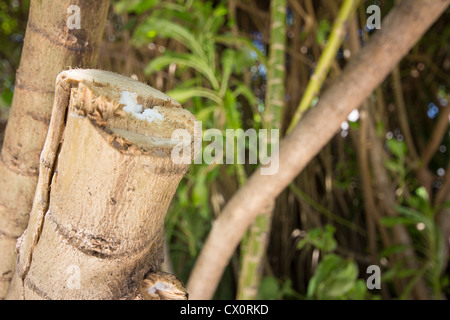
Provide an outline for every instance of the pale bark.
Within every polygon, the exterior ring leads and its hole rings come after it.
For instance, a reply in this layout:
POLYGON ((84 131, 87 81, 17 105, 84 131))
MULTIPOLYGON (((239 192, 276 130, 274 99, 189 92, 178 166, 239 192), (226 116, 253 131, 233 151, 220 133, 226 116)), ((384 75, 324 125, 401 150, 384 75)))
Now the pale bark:
POLYGON ((188 282, 188 290, 191 299, 210 299, 213 294, 229 260, 245 231, 262 209, 280 193, 303 169, 308 163, 334 135, 350 112, 361 105, 364 100, 386 77, 432 24, 450 4, 450 0, 412 0, 403 2, 394 8, 384 20, 382 27, 373 37, 368 45, 355 56, 340 76, 323 94, 316 105, 281 143, 279 154, 279 172, 272 176, 261 175, 258 170, 229 202, 215 222, 188 282))
POLYGON ((193 138, 195 117, 168 96, 150 87, 129 78, 105 71, 76 69, 63 72, 58 76, 55 99, 49 131, 41 156, 39 178, 28 226, 18 245, 18 264, 7 299, 134 299, 138 295, 139 285, 145 275, 159 270, 164 256, 164 217, 180 179, 189 168, 189 164, 177 164, 172 161, 171 154, 173 147, 180 142, 171 138, 174 129, 187 129, 193 138), (124 105, 119 102, 122 91, 138 93, 137 101, 146 108, 157 110, 163 119, 150 122, 138 119, 123 110, 124 105), (79 281, 79 286, 70 285, 74 281, 79 281))
POLYGON ((94 67, 97 61, 99 45, 102 37, 110 0, 91 1, 87 0, 71 1, 67 0, 47 1, 31 0, 29 16, 19 69, 17 71, 12 104, 5 135, 0 161, 0 299, 5 296, 13 273, 16 258, 14 251, 16 240, 26 228, 38 177, 39 157, 47 132, 53 103, 55 78, 62 71, 68 67, 94 67), (66 11, 71 3, 80 6, 80 29, 69 29, 66 23, 71 14, 66 11))

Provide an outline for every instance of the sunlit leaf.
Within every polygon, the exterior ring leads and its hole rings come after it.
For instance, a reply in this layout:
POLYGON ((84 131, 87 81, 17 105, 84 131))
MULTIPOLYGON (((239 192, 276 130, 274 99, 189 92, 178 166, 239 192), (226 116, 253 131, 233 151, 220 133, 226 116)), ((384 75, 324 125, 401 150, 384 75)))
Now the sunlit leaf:
POLYGON ((222 104, 222 100, 215 91, 206 88, 198 87, 192 87, 190 88, 180 88, 169 91, 167 94, 174 99, 181 103, 183 103, 194 97, 202 97, 207 98, 213 101, 218 104, 222 104))
POLYGON ((159 71, 173 63, 183 66, 187 66, 194 69, 205 76, 209 80, 211 84, 214 89, 219 89, 219 84, 213 71, 207 63, 203 60, 194 55, 188 53, 182 54, 178 54, 172 53, 162 56, 158 57, 152 60, 147 66, 145 70, 146 74, 149 74, 155 71, 159 71))
POLYGON ((147 19, 141 28, 148 28, 152 30, 157 30, 159 36, 174 39, 178 41, 200 58, 205 58, 206 56, 201 44, 198 41, 192 32, 187 28, 181 25, 165 19, 156 17, 155 18, 147 19))
POLYGON ((426 201, 430 200, 429 199, 428 193, 425 187, 421 186, 422 187, 417 188, 415 193, 421 198, 426 201))

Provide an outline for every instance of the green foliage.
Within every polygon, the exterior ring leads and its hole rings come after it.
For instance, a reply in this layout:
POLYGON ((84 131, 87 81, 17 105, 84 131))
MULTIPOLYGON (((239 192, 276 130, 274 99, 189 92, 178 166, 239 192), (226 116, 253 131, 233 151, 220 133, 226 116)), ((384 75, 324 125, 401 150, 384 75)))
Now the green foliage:
POLYGON ((364 281, 358 278, 358 266, 353 260, 345 259, 335 254, 328 254, 322 259, 308 285, 307 298, 312 299, 326 300, 327 299, 363 299, 366 294, 366 286, 364 281))
POLYGON ((397 178, 399 186, 401 190, 405 188, 408 169, 405 163, 405 158, 407 153, 407 149, 405 141, 398 141, 395 139, 389 139, 386 143, 388 149, 392 155, 385 163, 386 168, 397 178))
MULTIPOLYGON (((401 225, 405 226, 413 240, 414 247, 413 248, 418 254, 420 265, 420 269, 411 269, 405 266, 402 261, 398 261, 384 274, 382 278, 384 282, 389 282, 396 278, 408 280, 408 285, 401 294, 400 298, 406 298, 420 277, 424 277, 433 290, 433 294, 436 299, 440 298, 445 289, 446 278, 441 275, 444 264, 444 240, 438 226, 435 221, 435 215, 441 207, 433 207, 431 203, 427 190, 423 187, 418 187, 414 190, 409 190, 409 186, 417 184, 407 175, 411 170, 408 168, 406 160, 408 150, 404 141, 398 141, 395 139, 389 139, 386 144, 391 156, 385 163, 386 167, 397 180, 400 192, 398 195, 396 208, 397 215, 383 217, 380 222, 385 226, 393 228, 394 226, 401 225)), ((379 255, 389 259, 395 255, 404 252, 410 248, 404 245, 393 245, 383 250, 379 255)))
POLYGON ((269 276, 263 278, 260 284, 258 295, 258 299, 263 300, 269 300, 292 299, 296 299, 300 298, 299 294, 292 288, 292 281, 289 279, 281 283, 277 278, 269 276))
POLYGON ((367 294, 367 289, 364 280, 358 278, 358 267, 355 261, 350 259, 346 259, 336 254, 332 253, 337 247, 337 243, 334 237, 336 229, 330 225, 326 225, 324 229, 315 229, 309 230, 306 236, 297 244, 297 249, 301 249, 308 245, 311 245, 320 250, 323 256, 315 271, 313 276, 310 280, 307 290, 307 299, 314 299, 323 300, 334 299, 351 299, 358 300, 366 298, 367 294))
POLYGON ((311 245, 322 251, 325 254, 331 252, 335 250, 337 246, 337 242, 334 238, 334 234, 336 229, 331 225, 326 225, 324 230, 318 229, 314 229, 310 230, 304 238, 300 240, 297 246, 297 249, 301 249, 307 245, 311 245))
MULTIPOLYGON (((405 204, 397 206, 398 216, 383 217, 381 222, 386 226, 391 227, 400 224, 407 226, 410 233, 414 238, 414 249, 419 253, 422 258, 420 270, 416 270, 406 269, 400 266, 393 268, 389 277, 393 278, 396 276, 400 278, 405 277, 412 276, 409 288, 412 288, 413 284, 417 281, 418 277, 424 275, 433 289, 433 293, 436 299, 440 298, 446 281, 441 276, 441 271, 444 265, 444 240, 438 226, 435 221, 435 215, 439 208, 434 208, 430 203, 429 195, 424 187, 419 187, 415 191, 405 202, 405 204)), ((400 252, 408 248, 405 246, 394 246, 386 249, 383 254, 387 256, 400 252)), ((410 291, 408 290, 402 294, 405 298, 410 291)))
MULTIPOLYGON (((162 8, 154 11, 134 32, 133 41, 137 45, 151 41, 156 37, 160 37, 173 39, 184 45, 190 51, 183 54, 171 52, 167 52, 162 56, 152 60, 145 70, 149 74, 167 67, 173 63, 177 64, 182 72, 189 71, 185 67, 197 72, 201 77, 197 79, 195 90, 202 92, 200 88, 208 87, 215 92, 202 93, 202 97, 209 99, 212 103, 222 106, 227 90, 231 91, 236 99, 241 93, 245 99, 250 99, 253 103, 256 99, 250 90, 243 91, 241 81, 231 76, 234 74, 239 75, 244 70, 254 65, 256 61, 252 57, 251 52, 255 51, 246 39, 231 36, 218 31, 223 31, 227 9, 221 4, 214 8, 210 4, 199 1, 193 1, 191 9, 186 6, 177 7, 177 10, 173 11, 162 8), (219 43, 229 46, 223 50, 218 50, 219 43), (173 22, 178 19, 180 23, 173 22), (236 92, 235 88, 240 88, 236 92)), ((182 90, 192 90, 193 84, 188 87, 176 88, 176 94, 183 96, 182 90)), ((185 98, 192 97, 192 93, 184 94, 185 98)))
POLYGON ((328 35, 331 29, 331 25, 329 21, 327 20, 321 20, 317 31, 316 39, 318 43, 322 45, 326 45, 326 41, 328 37, 328 35))
MULTIPOLYGON (((29 1, 19 1, 15 2, 11 1, 0 1, 0 41, 1 45, 0 56, 0 110, 8 108, 11 104, 13 95, 13 87, 15 80, 15 73, 18 68, 25 30, 29 5, 29 1)), ((0 118, 2 115, 0 111, 0 118)))

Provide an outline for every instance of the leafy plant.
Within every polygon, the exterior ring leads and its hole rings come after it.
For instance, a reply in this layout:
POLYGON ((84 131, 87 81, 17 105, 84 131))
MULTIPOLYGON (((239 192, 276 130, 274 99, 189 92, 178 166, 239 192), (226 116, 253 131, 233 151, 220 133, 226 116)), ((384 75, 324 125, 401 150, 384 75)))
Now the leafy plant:
POLYGON ((335 227, 331 225, 326 225, 324 230, 318 229, 314 229, 310 230, 302 240, 300 240, 297 246, 297 249, 301 249, 307 245, 311 245, 322 251, 323 255, 324 254, 331 252, 335 250, 337 246, 336 240, 334 239, 335 227))
POLYGON ((323 256, 315 271, 313 276, 310 280, 307 290, 307 298, 323 300, 332 299, 364 299, 367 294, 366 284, 362 279, 358 279, 358 267, 355 261, 350 259, 346 259, 336 254, 332 253, 337 247, 337 243, 334 238, 335 228, 330 225, 326 225, 324 230, 320 229, 313 229, 309 231, 303 239, 299 241, 297 248, 301 249, 308 245, 311 245, 320 250, 323 256))
POLYGON ((323 300, 330 299, 363 299, 367 292, 365 283, 362 279, 358 279, 358 266, 353 260, 345 259, 338 255, 334 254, 326 254, 317 267, 314 274, 309 283, 307 293, 307 298, 323 300))
MULTIPOLYGON (((409 286, 402 296, 406 297, 417 280, 423 275, 428 281, 433 289, 434 298, 439 299, 444 286, 447 285, 441 275, 444 264, 444 240, 438 226, 435 221, 435 215, 439 208, 435 208, 431 206, 428 194, 424 187, 418 187, 415 191, 405 202, 405 204, 396 207, 399 216, 386 217, 382 218, 382 223, 386 226, 392 227, 398 224, 402 224, 409 227, 410 233, 417 239, 415 242, 415 250, 419 252, 422 259, 422 266, 420 270, 410 270, 402 268, 396 269, 397 276, 413 276, 409 286)), ((401 251, 407 248, 397 246, 394 248, 389 248, 392 254, 401 251)))
POLYGON ((292 287, 292 281, 289 279, 281 283, 277 278, 269 276, 265 276, 261 281, 259 288, 258 295, 258 299, 263 300, 291 299, 300 298, 300 296, 292 287))

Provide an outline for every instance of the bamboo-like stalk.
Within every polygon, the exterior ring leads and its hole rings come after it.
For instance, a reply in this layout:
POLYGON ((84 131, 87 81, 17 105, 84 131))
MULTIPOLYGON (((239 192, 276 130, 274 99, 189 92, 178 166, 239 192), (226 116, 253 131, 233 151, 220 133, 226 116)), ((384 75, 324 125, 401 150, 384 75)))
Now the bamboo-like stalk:
MULTIPOLYGON (((74 69, 60 73, 57 80, 55 99, 49 131, 41 156, 38 182, 28 227, 19 242, 17 267, 7 299, 132 299, 138 296, 139 285, 145 276, 157 272, 163 259, 164 227, 164 216, 181 178, 189 168, 189 164, 176 164, 171 157, 171 152, 178 141, 170 139, 174 129, 185 129, 193 136, 195 117, 168 96, 140 82, 107 71, 74 69), (125 91, 137 94, 137 100, 146 109, 150 108, 161 115, 164 119, 151 122, 139 119, 125 112, 120 94, 125 91), (74 279, 71 270, 77 270, 79 287, 70 286, 70 281, 74 279)), ((153 283, 153 274, 148 281, 153 283)))
POLYGON ((45 140, 49 124, 54 96, 54 85, 56 76, 68 66, 77 67, 95 67, 109 7, 109 0, 92 1, 88 0, 73 1, 69 0, 49 0, 43 1, 31 0, 28 20, 19 68, 16 74, 13 99, 6 129, 0 164, 0 299, 5 297, 15 266, 16 257, 14 249, 17 238, 21 235, 27 226, 38 176, 39 166, 39 156, 45 140), (80 29, 69 29, 66 24, 70 15, 67 11, 69 5, 74 4, 80 8, 80 29))
MULTIPOLYGON (((286 35, 286 18, 287 0, 271 0, 271 25, 270 48, 268 66, 268 73, 266 103, 266 109, 264 115, 264 126, 269 129, 275 127, 281 128, 285 101, 284 97, 285 93, 285 57, 286 35)), ((241 245, 241 267, 238 284, 237 298, 244 300, 256 299, 260 282, 262 277, 264 261, 268 244, 274 206, 273 202, 258 216, 249 230, 248 236, 241 245)))
POLYGON ((285 102, 285 69, 286 35, 286 20, 287 0, 271 0, 271 29, 270 40, 269 57, 267 69, 268 78, 267 79, 267 86, 266 103, 264 113, 264 124, 266 128, 281 128, 281 121, 283 113, 283 109, 285 102))

